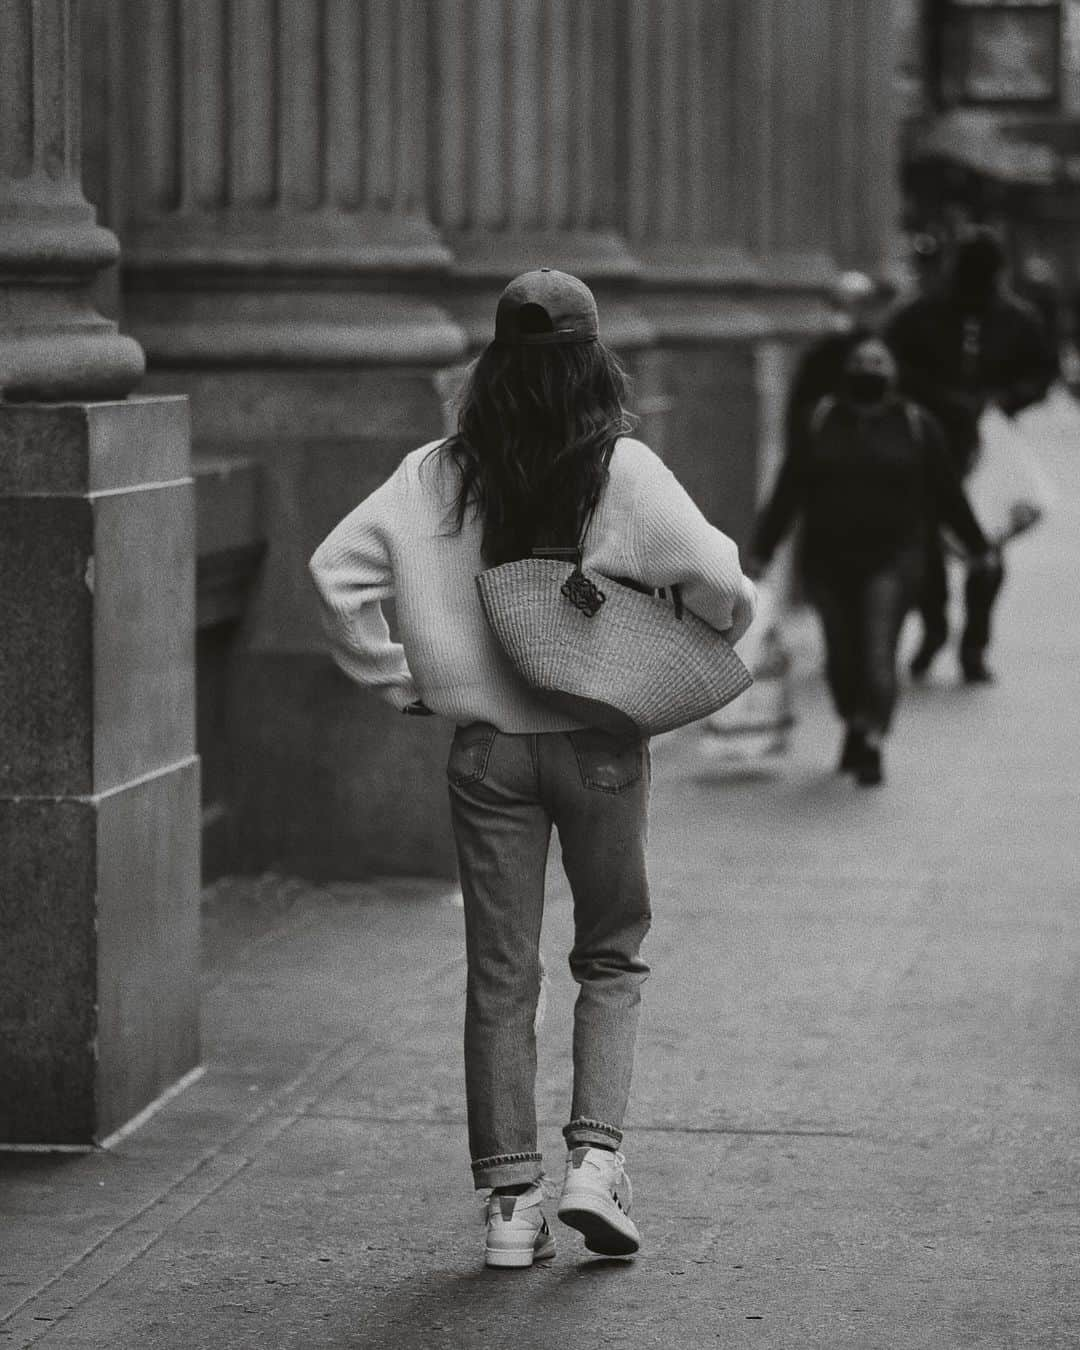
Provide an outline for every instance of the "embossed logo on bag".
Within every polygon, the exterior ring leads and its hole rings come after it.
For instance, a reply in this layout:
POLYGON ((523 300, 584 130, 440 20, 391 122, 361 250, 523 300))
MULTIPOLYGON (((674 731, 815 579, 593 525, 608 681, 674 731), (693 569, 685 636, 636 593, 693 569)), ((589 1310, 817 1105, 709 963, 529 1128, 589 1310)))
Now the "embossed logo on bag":
POLYGON ((570 575, 561 587, 561 594, 590 619, 597 613, 605 602, 607 597, 578 567, 570 575))

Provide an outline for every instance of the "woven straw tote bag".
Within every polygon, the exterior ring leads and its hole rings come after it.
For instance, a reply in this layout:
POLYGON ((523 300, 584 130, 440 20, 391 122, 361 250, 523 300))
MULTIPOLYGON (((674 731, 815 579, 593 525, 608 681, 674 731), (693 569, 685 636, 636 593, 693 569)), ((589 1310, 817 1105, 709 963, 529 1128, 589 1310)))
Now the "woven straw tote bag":
POLYGON ((684 610, 676 587, 670 599, 582 568, 583 543, 596 507, 594 502, 576 548, 535 550, 532 557, 484 570, 475 578, 487 622, 516 672, 549 705, 584 724, 650 737, 679 727, 718 711, 750 686, 752 677, 729 643, 706 623, 684 610))
POLYGON ((535 556, 480 572, 476 581, 488 623, 515 670, 550 705, 585 724, 650 736, 674 729, 718 711, 750 686, 751 676, 729 643, 700 619, 659 596, 649 594, 577 566, 568 577, 566 560, 535 556), (565 592, 580 588, 582 580, 605 598, 593 614, 577 606, 565 592))

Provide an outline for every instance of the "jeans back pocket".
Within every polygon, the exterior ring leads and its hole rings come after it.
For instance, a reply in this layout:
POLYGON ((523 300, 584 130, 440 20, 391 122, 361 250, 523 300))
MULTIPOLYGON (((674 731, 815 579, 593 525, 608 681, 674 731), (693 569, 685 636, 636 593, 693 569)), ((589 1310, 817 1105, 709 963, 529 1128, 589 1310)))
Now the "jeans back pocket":
POLYGON ((462 786, 482 780, 486 774, 491 750, 498 732, 495 726, 482 722, 478 722, 458 727, 452 740, 447 767, 447 776, 452 784, 462 786))
POLYGON ((644 770, 645 744, 642 739, 598 729, 589 729, 568 733, 577 761, 582 784, 586 789, 618 794, 641 780, 644 770))

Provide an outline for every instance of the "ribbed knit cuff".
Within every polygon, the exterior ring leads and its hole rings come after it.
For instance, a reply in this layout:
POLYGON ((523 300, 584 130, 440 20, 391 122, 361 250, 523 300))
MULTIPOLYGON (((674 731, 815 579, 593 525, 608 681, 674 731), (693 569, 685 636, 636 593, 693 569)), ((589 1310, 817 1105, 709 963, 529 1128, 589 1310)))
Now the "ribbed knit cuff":
POLYGON ((405 684, 398 684, 383 687, 378 690, 380 696, 399 712, 403 711, 408 705, 420 699, 420 694, 414 682, 410 680, 405 684))

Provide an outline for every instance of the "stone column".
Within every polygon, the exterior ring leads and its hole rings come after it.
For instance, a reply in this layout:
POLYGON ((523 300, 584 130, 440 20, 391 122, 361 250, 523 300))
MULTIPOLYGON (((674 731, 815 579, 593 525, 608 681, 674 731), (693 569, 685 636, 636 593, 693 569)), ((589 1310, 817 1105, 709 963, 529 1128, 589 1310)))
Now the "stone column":
POLYGON ((5 0, 0 7, 0 389, 6 399, 120 397, 131 391, 143 372, 140 347, 96 311, 89 291, 96 275, 117 258, 116 236, 98 226, 80 187, 80 100, 77 10, 73 0, 5 0))
POLYGON ((750 165, 762 129, 744 104, 747 66, 754 59, 744 12, 737 4, 714 5, 705 0, 634 0, 625 7, 625 52, 620 103, 624 110, 626 185, 624 220, 626 232, 649 280, 689 284, 743 279, 753 272, 746 239, 747 198, 754 181, 750 165))
POLYGON ((748 27, 749 60, 747 106, 754 109, 751 206, 746 225, 746 240, 768 282, 801 291, 827 285, 836 270, 832 225, 832 168, 842 151, 841 132, 833 116, 831 93, 834 65, 829 17, 834 0, 762 0, 741 6, 748 27))
POLYGON ((88 293, 94 274, 116 256, 116 238, 96 225, 79 183, 77 6, 70 0, 0 0, 0 386, 0 633, 0 1145, 89 1147, 123 1126, 194 1070, 198 1057, 198 766, 193 743, 194 536, 187 411, 184 399, 123 399, 143 368, 140 348, 94 311, 88 293))
POLYGON ((202 639, 213 646, 221 673, 207 684, 205 703, 227 708, 212 763, 219 833, 234 869, 286 868, 326 876, 362 872, 453 871, 439 730, 399 716, 346 680, 328 661, 306 563, 316 544, 347 510, 387 477, 403 456, 442 430, 436 376, 465 353, 465 338, 438 293, 452 257, 426 212, 429 0, 139 0, 139 20, 114 24, 113 86, 128 132, 110 143, 113 223, 124 245, 123 292, 126 320, 147 351, 150 389, 190 394, 200 503, 200 561, 203 577, 264 542, 261 566, 226 622, 205 607, 202 639), (243 465, 245 482, 258 482, 256 517, 221 531, 223 464, 243 465))
POLYGON ((574 259, 583 271, 623 274, 629 264, 616 227, 617 50, 614 0, 581 5, 569 0, 436 0, 434 7, 433 82, 436 112, 432 148, 432 216, 455 244, 455 272, 494 275, 532 250, 557 250, 563 263, 574 259))
POLYGON ((625 350, 642 347, 652 335, 637 313, 618 298, 638 269, 619 224, 621 125, 626 113, 619 100, 619 0, 457 0, 434 0, 430 83, 435 97, 430 174, 431 216, 453 248, 451 305, 475 345, 490 338, 494 296, 512 275, 533 266, 550 265, 582 276, 601 291, 605 336, 625 350))
POLYGON ((704 0, 628 0, 622 8, 624 58, 620 78, 626 192, 622 204, 622 225, 639 264, 640 306, 657 337, 659 383, 668 400, 666 456, 707 515, 728 532, 743 533, 753 510, 757 404, 753 353, 763 322, 747 298, 762 281, 763 266, 754 241, 760 184, 770 182, 772 137, 754 110, 762 104, 763 89, 747 87, 770 69, 762 56, 770 34, 762 28, 756 8, 744 3, 717 5, 704 0))
POLYGON ((739 0, 719 6, 704 0, 631 0, 626 9, 627 47, 622 104, 629 110, 626 146, 628 177, 625 225, 648 281, 669 285, 720 285, 738 289, 771 284, 820 284, 830 276, 831 206, 826 173, 836 153, 829 103, 828 27, 820 0, 739 0))
POLYGON ((129 130, 125 201, 116 224, 123 238, 128 315, 154 369, 190 366, 306 366, 445 359, 460 349, 460 336, 437 307, 406 294, 396 282, 438 275, 450 257, 425 214, 423 197, 426 124, 424 8, 420 0, 289 0, 145 0, 139 24, 127 22, 121 35, 129 130))
POLYGON ((833 159, 832 230, 836 254, 846 264, 872 273, 902 271, 900 237, 899 113, 895 80, 897 32, 891 6, 863 5, 856 0, 833 0, 831 15, 833 90, 832 122, 836 143, 833 159))
POLYGON ((883 219, 896 197, 883 188, 897 166, 888 152, 890 107, 852 93, 881 82, 889 64, 878 7, 844 0, 628 0, 623 8, 625 61, 619 106, 626 110, 624 229, 640 264, 641 306, 669 355, 665 380, 671 401, 668 434, 672 457, 704 505, 719 523, 741 537, 749 526, 758 489, 752 454, 776 412, 775 347, 814 331, 822 317, 821 295, 841 266, 870 255, 879 245, 867 218, 883 219), (713 456, 700 452, 715 437, 713 456))
POLYGON ((625 229, 648 279, 667 284, 719 283, 741 290, 765 288, 813 292, 856 258, 882 261, 897 204, 895 126, 890 87, 888 6, 867 6, 853 0, 737 0, 721 6, 702 0, 631 0, 625 9, 627 58, 620 106, 627 108, 625 229))

